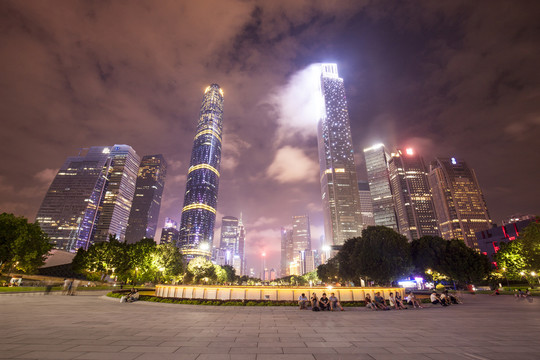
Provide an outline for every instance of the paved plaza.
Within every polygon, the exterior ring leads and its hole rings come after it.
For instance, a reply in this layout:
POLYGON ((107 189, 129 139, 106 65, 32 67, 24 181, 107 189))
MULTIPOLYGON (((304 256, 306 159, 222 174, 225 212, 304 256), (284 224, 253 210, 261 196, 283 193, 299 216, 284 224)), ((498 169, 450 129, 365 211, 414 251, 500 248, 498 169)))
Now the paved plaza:
POLYGON ((540 359, 540 297, 531 303, 506 296, 493 297, 485 295, 465 296, 465 304, 416 310, 370 311, 364 308, 347 309, 343 312, 323 312, 301 311, 292 307, 224 307, 181 305, 141 302, 128 304, 96 294, 79 296, 0 295, 0 359, 159 359, 209 360, 214 359, 261 360, 408 359, 540 359))

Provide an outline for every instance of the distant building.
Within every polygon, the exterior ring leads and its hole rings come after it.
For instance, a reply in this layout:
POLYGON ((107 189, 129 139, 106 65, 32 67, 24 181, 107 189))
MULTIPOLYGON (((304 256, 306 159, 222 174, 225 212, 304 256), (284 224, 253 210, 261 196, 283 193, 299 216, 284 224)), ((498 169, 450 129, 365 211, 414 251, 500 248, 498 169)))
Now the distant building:
POLYGON ((292 229, 288 229, 281 227, 281 252, 280 273, 280 277, 284 277, 290 275, 290 264, 293 260, 293 248, 292 229))
POLYGON ((502 243, 506 243, 517 239, 524 230, 535 219, 525 219, 527 220, 522 220, 486 230, 480 231, 475 234, 479 250, 486 255, 492 260, 495 253, 497 253, 502 243))
POLYGON ((241 275, 242 276, 247 274, 246 265, 246 259, 245 255, 246 245, 246 229, 243 223, 242 217, 242 213, 241 212, 238 224, 238 231, 239 235, 238 242, 239 242, 238 247, 238 255, 240 258, 240 271, 237 272, 237 275, 241 275))
POLYGON ((177 222, 167 217, 165 220, 164 226, 163 226, 160 239, 160 244, 169 243, 177 245, 176 244, 177 242, 179 237, 178 224, 177 222))
POLYGON ((396 153, 391 154, 389 165, 389 170, 390 180, 398 224, 399 232, 411 241, 419 238, 423 236, 439 236, 438 225, 433 204, 431 190, 429 185, 427 169, 421 156, 415 153, 413 149, 409 148, 404 151, 398 149, 396 153))
POLYGON ((373 212, 373 204, 369 187, 369 183, 366 181, 359 181, 358 183, 360 203, 361 212, 362 216, 363 226, 365 228, 368 226, 374 226, 375 224, 373 212))
POLYGON ((211 257, 211 250, 213 246, 213 237, 218 195, 220 172, 222 138, 223 128, 222 120, 223 116, 223 90, 216 84, 212 84, 205 90, 202 103, 188 171, 180 229, 180 239, 178 243, 186 259, 190 260, 197 256, 211 257))
POLYGON ((512 215, 508 218, 503 220, 502 223, 504 225, 514 223, 525 220, 534 220, 536 219, 536 215, 532 214, 516 214, 512 215))
POLYGON ((139 162, 139 158, 135 151, 128 145, 115 145, 113 146, 97 146, 81 150, 78 156, 67 158, 50 186, 38 212, 36 219, 45 233, 49 236, 52 244, 58 249, 74 252, 80 248, 86 249, 96 241, 108 241, 108 234, 115 234, 119 239, 123 240, 135 188, 135 183, 139 162))
POLYGON ((128 223, 129 216, 135 190, 136 181, 140 162, 140 158, 132 147, 127 145, 114 145, 110 150, 111 164, 109 168, 107 189, 103 201, 102 210, 98 222, 94 238, 94 242, 104 242, 109 240, 109 235, 114 235, 120 241, 125 241, 125 234, 128 223))
POLYGON ((370 191, 372 199, 373 213, 375 225, 389 227, 399 232, 395 211, 394 202, 390 181, 388 166, 390 155, 383 144, 378 144, 371 147, 364 149, 364 154, 370 191))
POLYGON ((233 259, 235 255, 238 256, 239 252, 239 222, 238 218, 231 216, 222 217, 221 229, 220 250, 224 257, 224 265, 233 265, 233 259))
POLYGON ((429 175, 429 182, 432 190, 433 198, 441 235, 445 239, 462 239, 470 248, 479 249, 475 233, 484 230, 489 230, 492 226, 491 221, 485 201, 474 171, 462 159, 450 158, 438 158, 431 163, 429 175))
POLYGON ((357 173, 354 156, 347 101, 343 79, 338 76, 337 64, 320 64, 320 95, 325 104, 321 104, 321 117, 318 124, 318 139, 321 191, 324 219, 325 239, 329 244, 341 245, 348 239, 360 236, 362 229, 362 219, 358 187, 357 173))
POLYGON ((154 238, 156 230, 162 198, 167 167, 166 161, 160 153, 156 155, 147 155, 142 158, 138 173, 135 192, 126 231, 126 243, 132 243, 137 242, 144 238, 154 238))

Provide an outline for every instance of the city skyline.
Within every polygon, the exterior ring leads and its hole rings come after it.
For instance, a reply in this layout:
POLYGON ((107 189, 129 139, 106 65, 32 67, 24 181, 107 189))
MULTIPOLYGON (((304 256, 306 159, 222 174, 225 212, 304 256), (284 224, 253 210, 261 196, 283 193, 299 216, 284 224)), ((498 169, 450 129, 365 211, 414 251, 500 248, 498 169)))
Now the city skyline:
POLYGON ((540 129, 539 75, 536 69, 540 56, 535 40, 540 3, 516 3, 510 8, 502 2, 478 3, 374 3, 340 2, 339 6, 322 2, 304 3, 295 1, 258 4, 240 1, 183 4, 142 2, 136 5, 89 3, 70 3, 52 8, 48 2, 2 2, 0 9, 6 26, 2 32, 2 109, 5 131, 0 134, 0 145, 4 160, 0 174, 0 210, 34 219, 47 190, 64 160, 79 148, 107 144, 130 144, 140 154, 163 153, 170 166, 158 223, 160 228, 167 216, 178 222, 201 95, 208 83, 216 82, 223 86, 227 100, 224 127, 219 203, 216 217, 243 212, 246 229, 247 268, 260 269, 261 251, 267 251, 267 268, 279 268, 280 227, 296 214, 309 213, 314 250, 318 246, 323 224, 318 166, 315 117, 310 112, 306 71, 312 63, 337 63, 347 97, 359 181, 367 181, 361 149, 383 142, 390 148, 414 148, 428 164, 437 157, 463 158, 476 173, 493 220, 495 224, 515 213, 540 213, 532 192, 540 175, 536 165, 540 160, 535 141, 540 129))

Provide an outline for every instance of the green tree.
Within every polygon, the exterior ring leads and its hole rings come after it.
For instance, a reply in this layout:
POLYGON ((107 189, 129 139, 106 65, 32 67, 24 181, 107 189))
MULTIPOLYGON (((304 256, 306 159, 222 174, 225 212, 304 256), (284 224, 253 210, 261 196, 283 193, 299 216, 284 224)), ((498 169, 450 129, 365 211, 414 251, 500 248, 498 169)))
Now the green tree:
POLYGON ((530 271, 540 271, 540 217, 537 217, 535 221, 531 222, 524 230, 520 236, 518 240, 523 244, 523 253, 527 266, 530 271))
POLYGON ((430 270, 439 271, 440 267, 441 259, 443 260, 446 247, 448 241, 436 236, 424 236, 415 240, 410 243, 411 249, 411 258, 416 272, 421 273, 425 273, 430 270))
POLYGON ((338 257, 334 257, 328 260, 326 264, 322 264, 317 267, 317 274, 318 278, 322 281, 326 283, 330 283, 338 281, 339 271, 338 257))
POLYGON ((454 239, 447 242, 446 248, 443 257, 440 262, 440 272, 446 275, 452 279, 461 282, 469 283, 485 279, 489 274, 491 270, 491 265, 487 256, 481 254, 470 248, 462 241, 457 239, 454 239))
POLYGON ((232 283, 236 281, 236 272, 234 268, 230 265, 226 265, 222 266, 222 268, 226 273, 226 277, 225 282, 230 283, 232 283))
POLYGON ((37 223, 29 223, 27 219, 23 217, 17 217, 13 214, 3 213, 0 216, 0 270, 16 268, 14 269, 27 273, 34 273, 39 267, 43 265, 52 247, 47 236, 41 229, 37 223))
POLYGON ((190 261, 187 268, 190 273, 193 274, 193 278, 194 282, 199 283, 214 282, 217 278, 215 268, 212 262, 203 257, 196 257, 190 261))
POLYGON ((129 257, 127 253, 126 244, 120 242, 114 237, 110 237, 108 242, 101 242, 91 245, 87 250, 79 249, 72 263, 72 267, 74 271, 88 275, 95 274, 102 280, 108 275, 114 276, 117 275, 124 276, 129 266, 129 257))
POLYGON ((412 264, 410 256, 410 247, 406 238, 389 228, 382 226, 371 226, 362 231, 362 237, 357 241, 354 254, 354 262, 357 268, 357 273, 359 276, 366 277, 373 280, 380 285, 385 285, 389 284, 400 277, 409 275, 412 268, 412 264))
POLYGON ((357 247, 362 240, 362 238, 353 238, 346 240, 341 249, 336 256, 339 265, 338 269, 339 277, 344 280, 351 281, 356 283, 360 283, 360 278, 361 276, 358 271, 359 269, 358 265, 357 252, 357 247))
POLYGON ((521 273, 528 270, 528 265, 525 256, 523 243, 519 239, 505 243, 501 243, 498 251, 494 256, 494 260, 497 264, 497 266, 504 275, 506 277, 513 280, 518 280, 522 277, 521 273))
POLYGON ((155 263, 159 269, 163 269, 162 273, 165 279, 171 279, 178 280, 182 275, 184 270, 184 266, 183 257, 179 249, 173 244, 161 244, 156 246, 155 253, 155 263))

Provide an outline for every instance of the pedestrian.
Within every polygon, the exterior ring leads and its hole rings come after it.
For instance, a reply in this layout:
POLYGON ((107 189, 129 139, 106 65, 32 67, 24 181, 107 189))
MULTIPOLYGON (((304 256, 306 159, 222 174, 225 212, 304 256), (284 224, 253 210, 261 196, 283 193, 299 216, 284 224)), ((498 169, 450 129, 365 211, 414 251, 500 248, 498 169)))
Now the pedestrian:
POLYGON ((344 310, 340 303, 338 299, 333 292, 332 294, 331 292, 331 296, 329 297, 330 305, 332 311, 337 307, 338 307, 342 310, 340 311, 344 311, 344 310))
POLYGON ((299 308, 302 309, 307 309, 307 305, 308 299, 305 295, 305 293, 302 293, 300 297, 298 299, 299 308))

